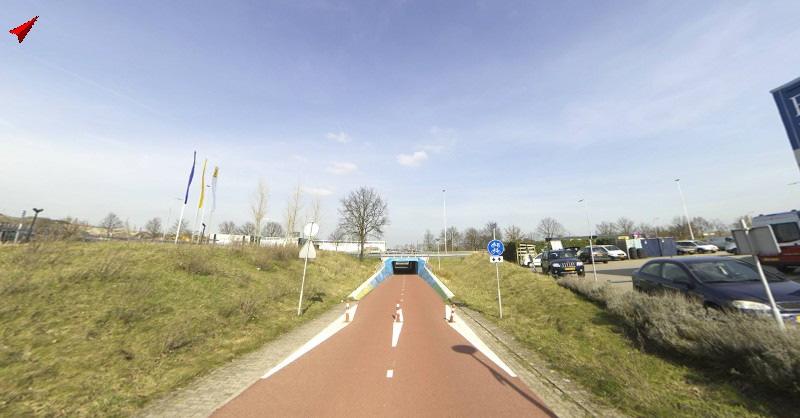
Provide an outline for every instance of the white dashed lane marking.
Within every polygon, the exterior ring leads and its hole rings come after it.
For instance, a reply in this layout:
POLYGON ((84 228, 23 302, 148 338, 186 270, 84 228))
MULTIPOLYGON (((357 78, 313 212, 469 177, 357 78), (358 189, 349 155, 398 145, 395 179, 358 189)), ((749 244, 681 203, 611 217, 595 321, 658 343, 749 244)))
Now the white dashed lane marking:
POLYGON ((393 369, 388 369, 386 373, 386 377, 388 378, 392 378, 394 373, 393 369))

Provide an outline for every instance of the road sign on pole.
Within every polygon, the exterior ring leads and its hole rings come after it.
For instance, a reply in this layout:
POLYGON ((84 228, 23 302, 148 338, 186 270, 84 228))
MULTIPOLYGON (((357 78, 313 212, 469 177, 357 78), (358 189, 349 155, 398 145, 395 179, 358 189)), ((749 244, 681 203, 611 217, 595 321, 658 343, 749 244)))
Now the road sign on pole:
POLYGON ((489 242, 487 246, 487 250, 490 255, 490 262, 494 263, 496 268, 497 288, 498 301, 500 318, 503 318, 502 302, 500 288, 500 284, 499 265, 502 261, 502 255, 504 251, 504 247, 503 243, 495 238, 495 230, 493 230, 493 240, 489 242))
POLYGON ((736 244, 740 254, 751 254, 765 290, 773 316, 781 330, 786 329, 781 317, 762 267, 759 256, 767 256, 778 255, 781 251, 770 225, 748 229, 743 218, 741 222, 743 229, 732 231, 736 244))
POLYGON ((313 221, 306 224, 303 231, 305 236, 311 238, 315 236, 318 233, 319 229, 319 224, 313 221))
POLYGON ((502 255, 504 251, 504 244, 499 240, 493 239, 493 240, 489 242, 487 246, 487 250, 491 256, 502 256, 502 255))
POLYGON ((786 84, 771 91, 777 106, 783 123, 788 136, 791 147, 798 165, 800 165, 800 128, 797 127, 800 122, 800 77, 786 84))

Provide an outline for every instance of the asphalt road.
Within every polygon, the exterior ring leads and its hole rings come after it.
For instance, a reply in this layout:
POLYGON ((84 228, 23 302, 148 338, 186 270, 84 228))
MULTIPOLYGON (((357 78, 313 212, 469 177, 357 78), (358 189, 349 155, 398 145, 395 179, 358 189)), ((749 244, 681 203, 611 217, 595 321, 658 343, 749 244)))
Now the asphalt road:
POLYGON ((260 380, 214 413, 214 417, 321 416, 554 416, 536 395, 531 392, 520 379, 509 374, 482 353, 444 320, 444 304, 432 288, 417 275, 395 275, 386 280, 359 303, 354 321, 343 329, 295 361, 266 378, 260 380), (394 318, 396 303, 401 303, 404 323, 398 335, 394 318), (396 347, 392 347, 393 333, 397 334, 396 347))

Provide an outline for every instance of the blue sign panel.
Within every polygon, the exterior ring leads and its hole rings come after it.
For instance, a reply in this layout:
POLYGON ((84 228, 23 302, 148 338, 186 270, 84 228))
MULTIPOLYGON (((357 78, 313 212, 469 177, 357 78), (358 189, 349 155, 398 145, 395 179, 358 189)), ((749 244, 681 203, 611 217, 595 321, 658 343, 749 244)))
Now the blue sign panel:
POLYGON ((771 91, 775 100, 796 159, 800 166, 800 78, 788 83, 771 91))
POLYGON ((500 256, 503 254, 504 250, 504 246, 502 242, 498 240, 493 240, 488 243, 487 248, 487 250, 491 256, 500 256))

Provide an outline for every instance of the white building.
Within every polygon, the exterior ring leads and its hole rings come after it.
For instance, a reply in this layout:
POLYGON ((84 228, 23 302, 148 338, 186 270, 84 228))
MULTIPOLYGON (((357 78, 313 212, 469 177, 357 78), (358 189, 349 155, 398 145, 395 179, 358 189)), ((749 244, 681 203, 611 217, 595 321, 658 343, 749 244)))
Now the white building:
MULTIPOLYGON (((209 239, 210 242, 220 245, 243 244, 253 244, 258 237, 248 235, 230 234, 213 234, 209 239)), ((297 239, 288 239, 285 237, 261 237, 259 245, 262 246, 276 246, 297 245, 297 239)))
MULTIPOLYGON (((343 241, 321 240, 315 240, 314 243, 320 250, 329 251, 334 251, 355 254, 359 254, 359 242, 355 241, 343 241)), ((386 251, 386 241, 364 241, 364 253, 382 253, 386 251)))

